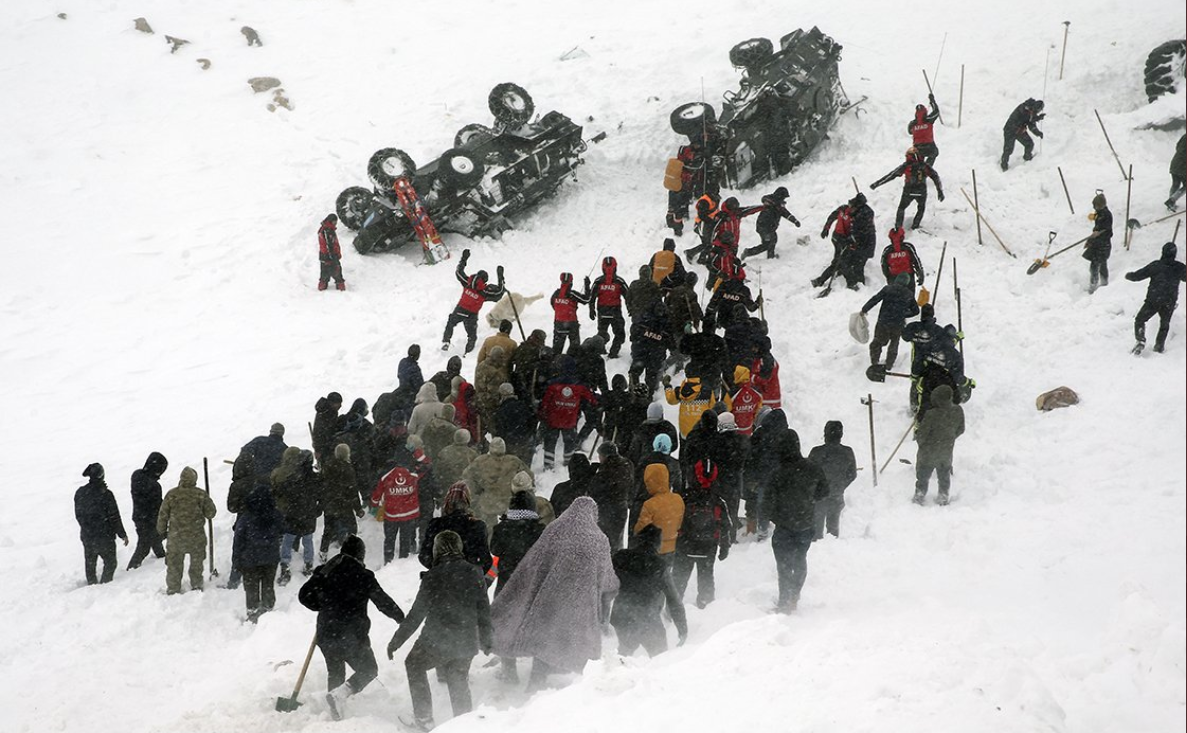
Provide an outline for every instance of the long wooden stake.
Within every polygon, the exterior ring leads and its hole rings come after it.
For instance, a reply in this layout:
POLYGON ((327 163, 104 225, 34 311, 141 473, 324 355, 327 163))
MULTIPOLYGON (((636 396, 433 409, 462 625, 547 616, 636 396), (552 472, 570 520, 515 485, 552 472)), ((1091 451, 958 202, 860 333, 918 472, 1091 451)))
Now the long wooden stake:
POLYGON ((526 342, 527 338, 516 306, 514 302, 513 295, 509 290, 506 290, 504 285, 505 291, 513 312, 514 317, 520 331, 522 342, 526 342))
POLYGON ((946 252, 946 247, 947 243, 945 239, 943 244, 940 263, 937 273, 933 291, 936 294, 932 297, 931 302, 934 308, 935 304, 938 300, 939 290, 939 285, 941 281, 942 274, 946 252))
POLYGON ((1063 46, 1061 54, 1060 65, 1059 80, 1063 80, 1064 64, 1066 53, 1068 34, 1070 26, 1070 21, 1064 21, 1065 29, 1065 33, 1063 42, 1063 46))
MULTIPOLYGON (((872 394, 867 394, 867 398, 860 401, 868 407, 868 414, 870 434, 871 465, 871 469, 875 468, 877 464, 875 442, 875 435, 872 394)), ((878 484, 877 481, 878 472, 875 470, 871 470, 873 481, 873 486, 876 488, 878 484)))
POLYGON ((966 199, 974 208, 976 214, 985 224, 995 239, 1005 252, 1016 259, 1016 255, 1008 248, 997 234, 988 221, 981 213, 976 205, 962 186, 961 190, 966 199))
POLYGON ((853 184, 855 191, 856 195, 861 193, 859 186, 856 182, 855 177, 851 176, 851 180, 853 184))
POLYGON ((937 60, 937 64, 934 72, 932 77, 938 78, 938 74, 940 67, 948 33, 945 32, 941 45, 937 60))
POLYGON ((957 263, 955 256, 952 265, 954 288, 954 296, 957 306, 957 329, 962 335, 959 344, 960 351, 963 357, 963 333, 962 314, 961 291, 959 285, 957 263))
POLYGON ((1172 238, 1171 242, 1174 243, 1177 241, 1177 237, 1180 229, 1181 221, 1176 221, 1175 229, 1172 238))
POLYGON ((886 468, 893 459, 909 434, 916 424, 916 420, 914 418, 893 451, 879 470, 879 473, 884 472, 886 468))
MULTIPOLYGON (((929 91, 929 95, 934 96, 934 92, 932 86, 925 69, 922 72, 929 91)), ((944 124, 942 117, 942 113, 940 113, 937 106, 937 117, 940 123, 944 124)))
POLYGON ((1074 208, 1063 173, 1062 172, 1061 167, 1057 166, 1057 170, 1059 174, 1067 202, 1072 215, 1075 215, 1074 208))
POLYGON ((1109 137, 1106 129, 1100 116, 1098 111, 1094 109, 1094 113, 1102 130, 1107 143, 1116 161, 1124 178, 1126 176, 1126 172, 1125 168, 1121 162, 1109 137))
MULTIPOLYGON (((213 523, 212 519, 207 519, 210 551, 210 577, 212 580, 218 576, 218 572, 215 566, 215 553, 213 531, 213 523)), ((205 456, 203 459, 203 469, 205 489, 208 497, 210 496, 210 487, 208 467, 208 460, 205 456)))
POLYGON ((958 102, 958 130, 961 126, 963 109, 963 93, 965 70, 965 65, 961 64, 961 75, 958 102))
MULTIPOLYGON (((972 177, 974 193, 974 207, 979 213, 979 202, 977 185, 976 181, 975 168, 972 171, 972 177)), ((979 216, 975 218, 977 229, 978 244, 983 246, 983 242, 980 217, 979 216)))
POLYGON ((1129 165, 1127 179, 1127 190, 1126 209, 1124 229, 1124 245, 1127 252, 1130 248, 1131 229, 1129 225, 1130 206, 1131 202, 1132 178, 1132 164, 1129 165))

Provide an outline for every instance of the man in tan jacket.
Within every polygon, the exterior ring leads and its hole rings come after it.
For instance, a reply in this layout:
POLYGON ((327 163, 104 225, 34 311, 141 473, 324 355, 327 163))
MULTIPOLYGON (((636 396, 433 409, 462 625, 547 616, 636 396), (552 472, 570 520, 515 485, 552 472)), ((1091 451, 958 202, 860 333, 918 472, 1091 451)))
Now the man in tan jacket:
POLYGON ((190 555, 189 577, 191 588, 199 591, 203 589, 203 567, 206 554, 206 521, 213 518, 216 513, 216 506, 208 494, 197 487, 197 471, 187 466, 181 470, 179 485, 165 495, 157 519, 157 533, 167 537, 166 550, 166 585, 168 594, 182 593, 181 582, 185 556, 190 555))

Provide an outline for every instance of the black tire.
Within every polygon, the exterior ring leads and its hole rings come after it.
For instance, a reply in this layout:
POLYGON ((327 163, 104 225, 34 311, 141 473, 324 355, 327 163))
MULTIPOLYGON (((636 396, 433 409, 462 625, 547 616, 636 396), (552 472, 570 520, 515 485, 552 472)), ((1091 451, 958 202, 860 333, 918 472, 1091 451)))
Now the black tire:
POLYGON ((458 190, 468 190, 481 181, 485 172, 485 166, 473 153, 463 148, 453 148, 442 155, 438 164, 438 176, 447 184, 458 190))
POLYGON ((416 170, 416 166, 411 157, 401 150, 393 148, 384 148, 374 153, 369 160, 367 168, 368 177, 377 190, 390 191, 396 178, 402 176, 410 176, 416 170))
POLYGON ((1149 101, 1153 102, 1160 97, 1174 91, 1185 79, 1185 60, 1187 60, 1187 40, 1174 40, 1162 44, 1151 51, 1146 61, 1144 74, 1145 90, 1149 101))
POLYGON ((765 38, 752 38, 735 45, 729 52, 729 59, 732 65, 736 67, 749 69, 763 66, 774 55, 774 47, 772 42, 765 38))
POLYGON ((353 241, 353 245, 355 249, 359 254, 364 255, 370 254, 373 250, 374 240, 362 236, 356 235, 353 241))
POLYGON ((454 147, 467 147, 472 143, 476 141, 482 141, 492 139, 497 134, 487 126, 475 123, 464 126, 455 134, 454 147))
POLYGON ((678 134, 688 136, 701 135, 707 127, 713 126, 716 122, 716 114, 712 106, 702 102, 693 102, 681 105, 671 112, 670 119, 671 128, 678 134))
POLYGON ((518 127, 530 120, 535 110, 534 103, 527 91, 520 86, 513 83, 502 83, 495 86, 491 91, 488 98, 488 106, 496 121, 507 127, 518 127))
POLYGON ((348 188, 341 192, 336 201, 336 211, 339 218, 346 227, 357 232, 361 227, 367 212, 374 199, 375 195, 372 191, 366 188, 357 186, 348 188))

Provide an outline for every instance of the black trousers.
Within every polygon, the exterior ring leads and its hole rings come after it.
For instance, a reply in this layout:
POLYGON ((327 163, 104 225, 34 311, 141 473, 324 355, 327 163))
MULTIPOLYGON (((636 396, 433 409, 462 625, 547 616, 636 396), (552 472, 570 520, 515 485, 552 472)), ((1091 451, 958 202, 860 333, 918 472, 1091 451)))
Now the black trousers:
POLYGON ((366 687, 378 675, 378 666, 369 639, 365 637, 358 640, 335 640, 331 643, 318 643, 326 663, 328 675, 327 689, 332 690, 345 683, 349 686, 352 693, 357 693, 366 687), (347 681, 345 672, 346 664, 354 670, 352 675, 347 681))
POLYGON ((128 565, 128 569, 139 567, 150 551, 158 558, 163 558, 165 554, 162 537, 156 532, 155 521, 135 524, 137 543, 132 557, 128 565))
POLYGON ((917 208, 912 224, 912 229, 920 227, 925 211, 927 200, 927 190, 926 186, 919 188, 904 186, 896 215, 896 228, 901 228, 905 217, 905 211, 912 202, 916 202, 917 208))
POLYGON ((566 322, 554 321, 553 344, 553 350, 556 355, 564 354, 564 346, 567 339, 570 346, 580 345, 580 324, 578 321, 566 322))
POLYGON ((885 367, 890 370, 896 362, 901 335, 905 324, 890 324, 879 322, 875 326, 873 338, 869 346, 871 364, 879 364, 883 347, 887 347, 885 367))
POLYGON ((805 582, 807 570, 806 556, 813 540, 813 530, 801 531, 793 531, 777 527, 772 534, 772 549, 776 561, 779 592, 778 606, 780 610, 790 610, 798 602, 802 588, 805 582))
POLYGON ((917 461, 916 470, 916 495, 926 495, 929 488, 930 478, 934 471, 937 476, 940 496, 947 496, 950 488, 952 469, 951 463, 931 465, 917 461))
POLYGON ((342 284, 344 280, 340 260, 320 260, 320 267, 319 284, 327 284, 330 279, 334 280, 336 284, 342 284))
POLYGON ((1108 284, 1109 275, 1107 258, 1096 258, 1089 261, 1090 269, 1090 287, 1102 286, 1108 284))
MULTIPOLYGON (((649 398, 654 394, 658 386, 664 358, 662 354, 657 358, 651 358, 647 360, 634 360, 628 371, 628 376, 632 386, 638 383, 640 376, 643 376, 649 398)), ((706 330, 712 332, 712 326, 705 326, 706 330)))
POLYGON ((469 670, 473 657, 467 657, 440 662, 434 661, 420 644, 414 644, 405 661, 410 693, 415 717, 418 721, 429 720, 433 718, 432 694, 427 675, 427 671, 436 667, 444 678, 449 691, 453 715, 456 717, 472 711, 472 699, 469 684, 469 670))
POLYGON ((624 528, 627 520, 628 509, 625 503, 599 505, 598 520, 599 527, 607 537, 612 551, 622 549, 624 528))
POLYGON ((631 624, 615 625, 614 627, 618 640, 618 653, 623 656, 629 656, 641 645, 651 658, 668 650, 666 630, 659 617, 631 624))
POLYGON ((275 592, 274 581, 277 569, 277 563, 240 568, 245 592, 246 608, 249 613, 256 611, 265 611, 273 609, 275 605, 275 592))
POLYGON ((768 258, 776 258, 775 249, 778 239, 777 232, 771 231, 769 232, 759 232, 760 244, 754 247, 745 249, 742 254, 743 257, 749 257, 766 252, 768 258))
POLYGON ((696 556, 690 556, 678 550, 674 553, 673 566, 673 577, 679 597, 683 598, 695 566, 697 573, 697 592, 696 605, 701 608, 712 602, 715 598, 715 583, 714 574, 715 556, 711 554, 696 556))
POLYGON ((110 582, 113 578, 116 567, 116 546, 115 539, 110 540, 90 541, 84 541, 84 565, 86 578, 88 585, 110 582), (101 576, 96 575, 97 565, 100 558, 103 563, 101 576))
POLYGON ((1016 142, 1022 144, 1024 149, 1024 160, 1030 160, 1033 156, 1034 141, 1026 130, 1023 131, 1016 133, 1009 131, 1004 131, 1004 140, 1002 157, 1001 161, 1003 165, 1007 163, 1014 150, 1016 142))
POLYGON ((411 554, 415 545, 417 528, 420 523, 418 519, 407 521, 384 521, 384 564, 391 562, 395 557, 397 537, 399 540, 399 558, 406 558, 411 554))
POLYGON ((613 358, 618 356, 626 337, 625 328, 625 319, 623 315, 621 306, 602 306, 597 309, 597 333, 605 342, 609 342, 608 357, 613 358), (611 330, 613 331, 613 342, 609 338, 611 330))
POLYGON ((924 157, 924 161, 930 166, 933 165, 939 154, 937 145, 933 142, 931 143, 921 143, 914 146, 919 153, 924 157))
POLYGON ((1155 342, 1155 348, 1161 351, 1164 347, 1169 330, 1171 317, 1176 306, 1175 302, 1156 304, 1146 300, 1139 310, 1135 318, 1135 337, 1137 341, 1145 343, 1145 323, 1157 313, 1160 320, 1155 342))
POLYGON ((455 310, 448 316, 443 338, 444 342, 448 343, 452 337, 454 329, 459 323, 462 324, 467 335, 467 339, 465 353, 472 351, 476 343, 477 337, 477 314, 467 312, 461 313, 455 310))
POLYGON ((572 453, 576 451, 578 446, 578 432, 574 429, 567 429, 553 428, 544 426, 543 430, 544 468, 549 469, 555 464, 556 448, 559 439, 563 447, 562 460, 563 465, 567 466, 572 453))
POLYGON ((330 514, 325 514, 323 532, 319 549, 321 553, 327 553, 332 543, 340 545, 349 535, 358 533, 357 521, 354 515, 349 513, 344 515, 330 514))

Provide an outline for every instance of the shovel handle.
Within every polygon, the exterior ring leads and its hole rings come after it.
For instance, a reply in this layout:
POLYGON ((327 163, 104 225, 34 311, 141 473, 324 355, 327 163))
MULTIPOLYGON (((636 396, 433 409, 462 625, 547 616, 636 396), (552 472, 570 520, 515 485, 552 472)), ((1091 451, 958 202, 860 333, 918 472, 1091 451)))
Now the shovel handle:
POLYGON ((308 670, 317 642, 317 635, 315 633, 308 650, 300 672, 291 698, 295 701, 299 694, 308 670))

